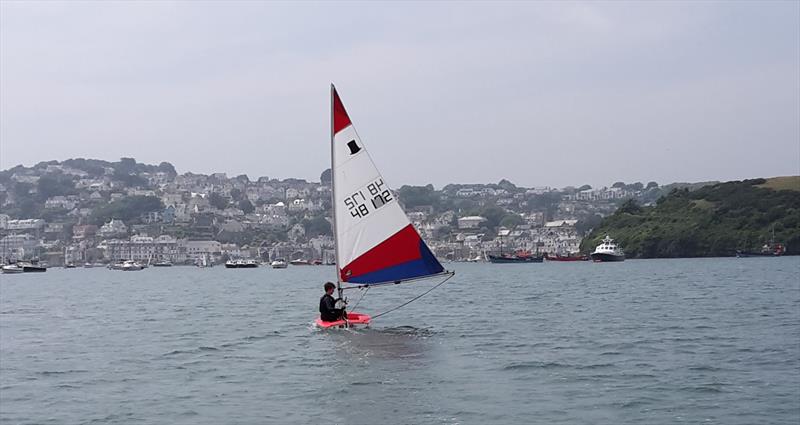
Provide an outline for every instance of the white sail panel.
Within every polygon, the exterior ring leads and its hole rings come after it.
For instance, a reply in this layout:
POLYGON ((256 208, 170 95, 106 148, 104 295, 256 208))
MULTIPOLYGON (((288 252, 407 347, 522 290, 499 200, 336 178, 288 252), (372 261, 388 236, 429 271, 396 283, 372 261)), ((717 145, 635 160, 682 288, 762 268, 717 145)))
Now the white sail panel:
POLYGON ((337 261, 340 281, 367 284, 392 281, 396 282, 441 273, 443 268, 411 224, 367 152, 336 92, 332 89, 332 168, 337 261))
POLYGON ((380 243, 411 224, 378 171, 352 125, 334 135, 334 177, 336 184, 335 198, 337 239, 340 267, 348 264, 380 243))

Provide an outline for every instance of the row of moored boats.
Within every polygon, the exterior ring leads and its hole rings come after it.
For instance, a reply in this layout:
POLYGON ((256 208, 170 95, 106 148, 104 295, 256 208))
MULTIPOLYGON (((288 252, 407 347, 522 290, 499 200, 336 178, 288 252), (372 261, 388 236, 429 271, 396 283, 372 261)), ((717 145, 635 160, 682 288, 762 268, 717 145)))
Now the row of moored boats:
MULTIPOLYGON (((298 259, 299 260, 292 260, 287 262, 285 259, 276 259, 270 262, 265 262, 260 265, 267 265, 273 268, 278 269, 287 268, 289 264, 295 266, 314 265, 322 265, 323 263, 318 260, 310 261, 298 259)), ((251 259, 237 259, 235 260, 230 260, 225 263, 225 268, 254 268, 259 267, 260 264, 255 260, 251 259)))
POLYGON ((602 241, 590 255, 572 255, 564 256, 560 255, 538 254, 532 254, 526 251, 518 251, 512 254, 487 255, 487 260, 492 263, 502 264, 525 263, 541 263, 545 261, 568 262, 580 261, 609 262, 617 262, 624 261, 625 257, 624 253, 607 234, 602 241))
POLYGON ((41 264, 37 261, 22 261, 11 264, 3 265, 1 269, 2 273, 7 274, 25 273, 36 272, 45 272, 47 269, 46 265, 41 264))

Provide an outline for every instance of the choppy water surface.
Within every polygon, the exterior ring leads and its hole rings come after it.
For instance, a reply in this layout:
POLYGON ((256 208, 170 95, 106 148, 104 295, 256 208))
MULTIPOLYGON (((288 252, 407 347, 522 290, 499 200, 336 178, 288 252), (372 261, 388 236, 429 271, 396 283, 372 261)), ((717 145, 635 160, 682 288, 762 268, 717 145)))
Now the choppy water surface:
MULTIPOLYGON (((334 277, 333 267, 293 267, 283 270, 174 267, 131 272, 96 269, 51 269, 47 273, 0 276, 0 422, 12 424, 231 424, 296 423, 386 424, 635 423, 800 424, 800 257, 734 259, 644 260, 612 264, 556 263, 518 265, 447 264, 459 273, 447 284, 406 308, 377 319, 371 329, 322 331, 311 326, 323 282, 334 277)), ((430 287, 423 283, 371 289, 358 308, 376 314, 399 304, 430 287)), ((351 305, 360 293, 350 293, 351 305)))

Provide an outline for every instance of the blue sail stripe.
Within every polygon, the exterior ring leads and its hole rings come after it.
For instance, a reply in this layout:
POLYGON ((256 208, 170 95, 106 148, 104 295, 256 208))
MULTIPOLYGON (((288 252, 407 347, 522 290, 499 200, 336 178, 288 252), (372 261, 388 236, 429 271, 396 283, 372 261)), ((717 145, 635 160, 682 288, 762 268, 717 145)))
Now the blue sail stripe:
POLYGON ((441 273, 444 269, 424 242, 420 239, 420 250, 421 258, 403 263, 390 267, 378 270, 348 279, 347 282, 364 284, 393 281, 398 281, 441 273))

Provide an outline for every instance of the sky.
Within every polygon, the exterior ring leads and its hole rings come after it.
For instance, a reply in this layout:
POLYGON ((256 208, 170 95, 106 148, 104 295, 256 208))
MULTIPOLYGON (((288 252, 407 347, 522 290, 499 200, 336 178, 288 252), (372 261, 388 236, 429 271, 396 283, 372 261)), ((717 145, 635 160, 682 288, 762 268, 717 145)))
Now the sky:
POLYGON ((392 186, 459 183, 495 183, 504 178, 520 186, 610 185, 615 182, 698 182, 800 174, 800 1, 719 2, 261 2, 257 1, 195 2, 21 2, 0 0, 0 169, 79 157, 112 160, 127 156, 146 163, 171 162, 179 172, 246 174, 250 177, 303 178, 316 181, 330 162, 330 84, 334 82, 355 126, 385 180, 392 186))

